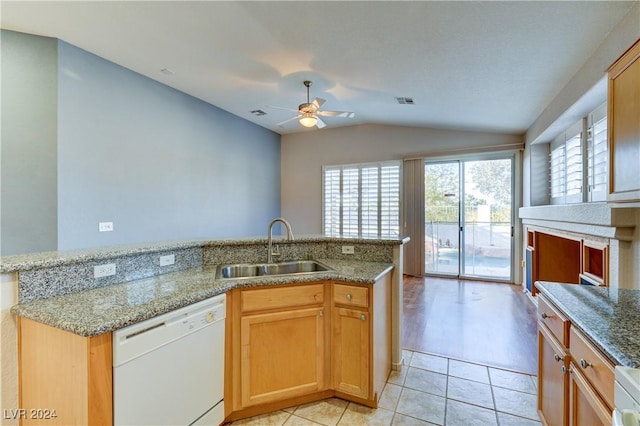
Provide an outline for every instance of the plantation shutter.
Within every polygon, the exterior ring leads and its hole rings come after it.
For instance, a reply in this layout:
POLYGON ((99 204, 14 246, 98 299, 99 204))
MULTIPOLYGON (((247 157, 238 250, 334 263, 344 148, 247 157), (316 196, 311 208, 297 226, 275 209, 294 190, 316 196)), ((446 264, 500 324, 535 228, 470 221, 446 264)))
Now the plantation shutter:
POLYGON ((324 189, 323 214, 324 234, 329 235, 336 235, 356 237, 399 237, 400 191, 400 162, 385 162, 352 165, 334 166, 323 166, 323 183, 324 189))

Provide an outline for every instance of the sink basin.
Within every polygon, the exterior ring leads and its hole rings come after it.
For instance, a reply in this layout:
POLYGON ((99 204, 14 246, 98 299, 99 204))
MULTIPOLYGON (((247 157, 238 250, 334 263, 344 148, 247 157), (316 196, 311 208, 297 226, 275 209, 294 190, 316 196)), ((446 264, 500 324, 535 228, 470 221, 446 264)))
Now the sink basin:
POLYGON ((222 265, 218 266, 216 274, 216 279, 246 278, 262 276, 295 275, 329 271, 335 270, 320 262, 311 260, 298 260, 279 263, 249 264, 242 264, 222 265))

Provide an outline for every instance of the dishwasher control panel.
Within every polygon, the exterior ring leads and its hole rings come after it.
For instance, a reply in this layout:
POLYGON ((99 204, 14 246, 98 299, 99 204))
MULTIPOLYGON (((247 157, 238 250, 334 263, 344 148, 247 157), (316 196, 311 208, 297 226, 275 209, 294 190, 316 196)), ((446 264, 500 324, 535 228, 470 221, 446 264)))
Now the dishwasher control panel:
POLYGON ((113 332, 113 363, 114 367, 125 363, 198 330, 224 320, 226 315, 226 296, 222 294, 193 304, 121 329, 113 332))

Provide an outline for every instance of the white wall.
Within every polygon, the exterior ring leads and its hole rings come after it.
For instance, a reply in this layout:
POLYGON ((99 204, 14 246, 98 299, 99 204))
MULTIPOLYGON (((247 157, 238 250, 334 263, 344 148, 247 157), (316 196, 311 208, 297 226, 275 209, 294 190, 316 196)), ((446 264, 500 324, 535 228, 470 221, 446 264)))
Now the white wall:
POLYGON ((291 222, 294 232, 300 234, 316 234, 322 232, 322 165, 332 165, 391 160, 400 160, 404 157, 416 154, 432 155, 474 148, 522 143, 522 136, 490 133, 379 125, 362 125, 349 127, 329 128, 282 136, 281 145, 281 211, 283 216, 291 222))

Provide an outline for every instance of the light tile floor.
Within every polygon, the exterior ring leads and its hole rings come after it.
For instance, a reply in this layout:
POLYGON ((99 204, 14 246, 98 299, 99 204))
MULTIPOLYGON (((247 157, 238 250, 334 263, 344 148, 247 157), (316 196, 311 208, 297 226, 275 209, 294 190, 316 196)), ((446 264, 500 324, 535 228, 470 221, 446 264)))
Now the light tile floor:
POLYGON ((536 407, 537 377, 417 352, 404 351, 405 366, 401 372, 392 372, 382 393, 377 410, 335 398, 298 406, 236 422, 232 425, 268 425, 272 426, 309 425, 411 425, 482 426, 489 425, 512 426, 540 426, 536 407))

